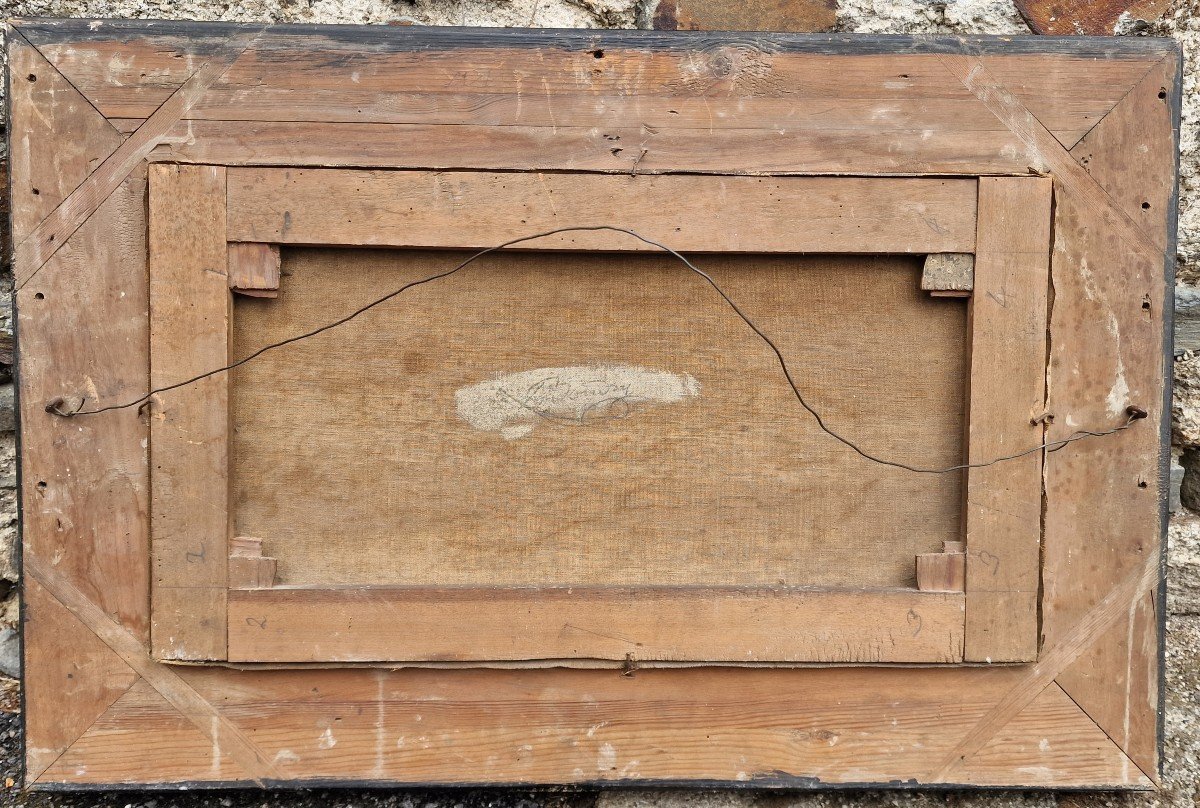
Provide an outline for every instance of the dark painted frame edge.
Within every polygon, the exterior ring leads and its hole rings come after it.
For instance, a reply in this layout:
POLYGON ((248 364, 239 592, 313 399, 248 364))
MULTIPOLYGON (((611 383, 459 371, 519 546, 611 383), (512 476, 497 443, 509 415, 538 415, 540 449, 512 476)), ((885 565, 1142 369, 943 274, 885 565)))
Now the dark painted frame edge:
MULTIPOLYGON (((27 616, 26 577, 24 571, 24 533, 22 441, 21 397, 19 379, 20 357, 20 344, 17 325, 19 317, 16 285, 9 294, 10 308, 10 323, 13 334, 13 363, 11 367, 14 397, 14 411, 17 527, 14 566, 18 575, 17 587, 18 605, 18 647, 21 666, 19 704, 20 708, 18 750, 20 756, 17 774, 23 785, 27 775, 27 701, 25 627, 27 616)), ((9 214, 2 226, 8 230, 8 247, 3 257, 11 271, 15 263, 16 244, 13 238, 12 173, 11 169, 6 172, 6 180, 3 190, 9 201, 9 214)), ((13 136, 11 95, 11 70, 5 68, 3 82, 6 103, 4 116, 6 156, 11 155, 13 136)), ((15 26, 5 23, 4 28, 6 66, 12 63, 11 54, 19 39, 27 47, 34 47, 15 26)))
POLYGON ((973 794, 1002 793, 1040 793, 1057 794, 1074 792, 1128 794, 1157 792, 1153 786, 992 786, 973 784, 927 783, 911 780, 848 782, 826 782, 817 777, 774 773, 740 781, 703 779, 687 780, 658 779, 631 781, 590 780, 567 784, 549 784, 535 781, 498 783, 489 781, 468 782, 367 780, 339 779, 265 780, 259 788, 247 781, 179 781, 168 783, 37 783, 26 786, 26 791, 48 793, 142 792, 217 791, 244 791, 251 794, 261 794, 268 791, 291 793, 323 789, 359 789, 369 791, 396 789, 463 791, 473 789, 490 789, 500 792, 527 791, 567 793, 591 790, 618 790, 625 791, 670 789, 743 791, 846 792, 878 790, 893 792, 968 792, 973 794))
POLYGON ((1175 50, 1175 78, 1168 92, 1168 101, 1174 158, 1171 191, 1167 213, 1167 241, 1164 258, 1165 301, 1163 308, 1163 393, 1160 435, 1161 456, 1159 473, 1160 499, 1160 570, 1155 602, 1158 636, 1157 671, 1158 689, 1156 731, 1157 778, 1161 782, 1165 776, 1164 766, 1166 695, 1167 683, 1166 674, 1167 596, 1169 567, 1170 483, 1171 464, 1174 345, 1174 294, 1177 258, 1180 185, 1181 133, 1184 64, 1182 48, 1175 50))
POLYGON ((289 40, 299 36, 323 37, 332 44, 375 48, 376 52, 497 47, 557 47, 565 49, 592 49, 602 45, 650 51, 729 45, 740 45, 776 52, 855 56, 899 54, 1028 55, 1069 55, 1101 59, 1163 55, 1182 50, 1174 39, 1163 37, 1097 37, 991 36, 808 34, 753 32, 656 31, 640 29, 536 29, 417 26, 281 24, 258 25, 238 23, 162 20, 34 18, 9 19, 8 24, 20 30, 31 44, 143 40, 165 37, 183 38, 192 46, 221 47, 233 33, 256 31, 265 36, 255 47, 270 49, 270 35, 287 32, 289 40))

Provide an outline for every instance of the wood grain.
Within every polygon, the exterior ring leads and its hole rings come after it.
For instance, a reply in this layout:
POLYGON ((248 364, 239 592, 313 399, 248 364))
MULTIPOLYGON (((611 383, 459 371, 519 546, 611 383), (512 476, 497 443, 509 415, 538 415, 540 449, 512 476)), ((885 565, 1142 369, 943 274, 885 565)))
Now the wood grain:
POLYGON ((14 244, 19 244, 80 185, 97 165, 123 141, 124 137, 33 47, 17 32, 9 40, 9 73, 12 79, 11 131, 17 134, 10 145, 9 165, 13 176, 11 236, 14 244))
MULTIPOLYGON (((979 229, 971 310, 971 355, 968 462, 979 463, 1024 451, 1043 442, 1043 427, 1038 417, 1044 411, 1045 400, 1052 182, 1045 178, 980 178, 979 229)), ((1037 658, 1037 595, 1039 582, 1042 494, 1042 453, 1036 452, 1003 463, 967 471, 965 518, 967 556, 967 660, 972 661, 1029 661, 1037 658)))
MULTIPOLYGON (((154 160, 239 166, 306 166, 317 167, 563 171, 652 174, 686 172, 737 175, 837 174, 918 175, 934 172, 940 175, 1023 174, 1040 165, 1035 150, 1006 130, 971 132, 967 138, 955 134, 953 128, 926 130, 809 130, 780 127, 765 130, 731 129, 716 136, 705 129, 662 129, 650 140, 642 127, 616 128, 597 121, 585 126, 512 126, 215 120, 179 122, 152 154, 154 160), (846 154, 854 154, 853 165, 846 164, 846 154)), ((114 121, 120 128, 136 125, 140 118, 114 121)))
POLYGON ((276 559, 262 555, 262 539, 250 537, 232 537, 229 542, 230 552, 228 567, 228 588, 233 589, 245 589, 268 588, 274 585, 277 568, 276 559))
POLYGON ((1131 767, 1128 758, 1058 685, 1052 684, 1044 690, 1018 715, 1006 724, 977 752, 964 759, 951 770, 948 779, 954 782, 969 782, 983 786, 1011 786, 1019 782, 1024 785, 1059 787, 1064 784, 1063 770, 1071 770, 1077 782, 1108 783, 1125 783, 1137 789, 1152 790, 1155 783, 1131 767), (1037 756, 1045 765, 1031 766, 1014 765, 1016 761, 1030 759, 1037 756))
MULTIPOLYGON (((155 396, 151 405, 152 528, 153 610, 152 646, 157 657, 171 659, 222 659, 225 653, 225 600, 228 524, 228 376, 219 374, 155 396)), ((226 273, 225 168, 159 165, 151 167, 149 234, 150 299, 150 382, 155 388, 179 382, 228 363, 230 296, 226 273)))
MULTIPOLYGON (((1166 374, 1160 362, 1141 361, 1133 371, 1131 350, 1145 357, 1162 356, 1170 317, 1163 307, 1173 274, 1173 255, 1158 246, 1170 242, 1174 212, 1169 202, 1161 217, 1149 221, 1128 207, 1129 191, 1114 197, 1092 172, 1056 146, 1027 111, 970 59, 954 58, 947 64, 1029 143, 1040 150, 1054 170, 1056 186, 1056 233, 1070 233, 1073 238, 1056 238, 1052 273, 1057 302, 1051 320, 1049 409, 1070 412, 1070 422, 1052 427, 1050 437, 1068 436, 1080 423, 1111 424, 1124 416, 1123 406, 1139 406, 1150 414, 1147 424, 1161 423, 1167 410, 1161 399, 1166 374)), ((1062 632, 1072 617, 1103 596, 1106 586, 1150 553, 1160 552, 1166 517, 1166 443, 1148 428, 1136 437, 1124 435, 1105 448, 1056 452, 1047 463, 1046 555, 1044 572, 1043 627, 1047 638, 1062 632), (1087 569, 1090 583, 1074 590, 1065 580, 1078 573, 1080 563, 1087 569), (1137 490, 1126 490, 1123 481, 1133 479, 1137 490), (1095 542, 1097 534, 1113 537, 1111 542, 1095 542)), ((1153 778, 1157 768, 1158 714, 1156 644, 1161 619, 1148 596, 1131 606, 1128 625, 1114 628, 1090 655, 1063 674, 1064 688, 1080 696, 1114 736, 1138 745, 1140 766, 1153 778)), ((1150 180, 1122 171, 1130 183, 1146 183, 1147 202, 1161 183, 1174 184, 1179 110, 1180 54, 1175 50, 1148 68, 1147 77, 1158 67, 1163 80, 1150 100, 1143 86, 1127 98, 1144 109, 1141 120, 1158 120, 1163 127, 1152 140, 1134 128, 1131 143, 1122 144, 1120 135, 1108 135, 1108 146, 1087 161, 1122 166, 1131 147, 1141 150, 1150 180), (1144 105, 1166 101, 1168 108, 1165 122, 1161 110, 1144 105)))
MULTIPOLYGON (((229 174, 229 239, 234 241, 366 246, 479 248, 497 245, 519 236, 560 227, 602 224, 625 226, 683 251, 887 253, 973 252, 975 242, 976 181, 909 179, 584 176, 569 174, 465 172, 347 171, 284 169, 230 169, 229 174), (740 221, 736 229, 712 226, 735 211, 740 221), (680 217, 681 205, 690 213, 680 217)), ((651 251, 657 248, 624 235, 603 233, 568 233, 522 244, 523 249, 621 250, 651 251)))
POLYGON ((271 244, 230 242, 228 246, 228 277, 229 287, 233 292, 256 297, 278 297, 281 259, 279 245, 271 244))
POLYGON ((1172 170, 1163 170, 1170 165, 1173 150, 1163 142, 1165 133, 1172 132, 1175 112, 1172 108, 1171 98, 1180 68, 1175 58, 1167 58, 1151 69, 1116 108, 1071 150, 1071 155, 1156 245, 1165 250, 1173 232, 1165 223, 1172 214, 1176 189, 1172 170), (1160 170, 1147 174, 1145 170, 1148 160, 1156 163, 1160 170))
MULTIPOLYGON (((146 428, 133 413, 109 413, 75 425, 45 413, 45 403, 60 396, 74 405, 124 399, 144 389, 147 381, 145 253, 145 177, 140 171, 120 185, 48 264, 37 283, 14 294, 15 326, 19 339, 17 382, 19 386, 22 555, 40 553, 55 560, 58 570, 138 638, 149 634, 147 566, 130 561, 148 557, 146 428)), ((11 167, 14 239, 25 238, 122 138, 17 32, 7 36, 10 75, 11 167)), ((26 773, 30 780, 38 778, 137 677, 135 673, 33 581, 23 581, 22 635, 26 773)))
MULTIPOLYGON (((527 783, 531 782, 677 784, 735 783, 780 788, 904 780, 911 782, 954 743, 1021 674, 1016 668, 900 668, 639 670, 629 677, 614 671, 546 670, 379 670, 229 671, 186 668, 179 672, 205 698, 222 703, 222 711, 270 755, 303 773, 301 782, 372 780, 378 783, 527 783)), ((241 780, 246 776, 153 691, 139 686, 127 693, 46 775, 61 782, 241 780)), ((1017 743, 1006 735, 946 782, 1016 785, 1034 768, 1039 783, 1145 788, 1145 779, 1096 742, 1094 723, 1053 701, 1035 700, 1013 722, 1031 742, 1017 743)))
MULTIPOLYGON (((1180 66, 1177 58, 1168 58, 1133 90, 1118 110, 1079 145, 1075 154, 1125 211, 1137 219, 1149 241, 1172 246, 1163 253, 1144 255, 1133 248, 1129 238, 1106 227, 1085 197, 1057 190, 1056 229, 1080 235, 1056 242, 1053 263, 1055 294, 1049 404, 1057 412, 1071 412, 1074 422, 1111 423, 1121 420, 1118 408, 1132 404, 1148 410, 1149 418, 1113 441, 1110 448, 1077 446, 1051 455, 1047 463, 1047 530, 1056 540, 1047 544, 1044 614, 1046 639, 1061 635, 1065 625, 1138 563, 1163 553, 1167 489, 1165 420, 1169 420, 1169 399, 1163 400, 1164 380, 1170 378, 1170 357, 1163 347, 1169 336, 1174 265, 1173 240, 1174 199, 1162 190, 1174 186, 1180 66)), ((1162 614, 1156 592, 1130 603, 1126 614, 1087 655, 1058 678, 1060 683, 1152 779, 1159 775, 1159 667, 1162 614)), ((1057 418, 1051 435, 1063 435, 1070 428, 1057 418)))
POLYGON ((921 591, 963 592, 965 588, 965 552, 944 552, 938 553, 917 554, 916 562, 917 588, 921 591))
POLYGON ((1046 646, 1036 663, 1019 667, 1020 679, 1009 688, 934 767, 928 779, 934 781, 946 779, 962 761, 982 749, 1000 729, 1018 715, 1069 666, 1083 655, 1130 610, 1130 603, 1136 603, 1149 591, 1157 586, 1161 575, 1157 558, 1143 560, 1142 566, 1133 570, 1065 632, 1046 646))
MULTIPOLYGON (((146 567, 129 559, 145 558, 148 550, 148 513, 147 427, 133 411, 107 413, 71 423, 44 411, 48 402, 62 397, 69 407, 117 403, 144 393, 148 382, 148 348, 144 172, 138 172, 123 183, 47 264, 45 276, 15 294, 21 435, 20 446, 23 550, 54 559, 72 581, 134 633, 144 638, 148 631, 146 567)), ((94 115, 92 108, 50 103, 32 91, 36 83, 14 84, 11 106, 15 121, 47 114, 49 130, 76 133, 99 128, 99 124, 58 118, 62 115, 94 115)), ((60 158, 63 183, 83 181, 66 173, 67 168, 84 169, 84 162, 68 158, 75 144, 56 157, 53 138, 31 139, 16 135, 13 142, 31 150, 12 164, 14 188, 30 186, 29 164, 38 163, 41 177, 60 158)), ((26 637, 26 649, 34 665, 43 656, 63 652, 52 642, 42 647, 35 627, 26 637)), ((14 54, 25 47, 12 38, 14 54)))
MULTIPOLYGON (((135 635, 145 640, 149 631, 147 565, 130 560, 148 558, 148 480, 146 452, 147 428, 134 412, 113 412, 72 423, 44 412, 45 403, 60 395, 74 404, 127 400, 145 390, 147 382, 147 343, 145 257, 145 175, 126 181, 48 264, 37 282, 16 293, 21 420, 22 552, 56 559, 59 571, 135 635)), ((127 666, 34 586, 26 582, 23 593, 23 634, 27 771, 36 776, 64 750, 134 678, 127 666)), ((14 113, 23 100, 13 97, 14 113)))
MULTIPOLYGON (((1049 170, 1057 183, 1049 394, 1052 437, 1114 423, 1130 403, 1163 417, 1164 266, 1170 266, 1171 187, 1178 94, 1175 51, 1151 39, 899 39, 700 34, 687 41, 651 32, 488 32, 298 27, 263 37, 243 60, 151 139, 150 159, 286 166, 632 173, 699 173, 1013 175, 1049 170)), ((747 782, 767 786, 928 782, 930 762, 947 761, 941 783, 1143 788, 1156 776, 1157 620, 1153 597, 1164 440, 1147 422, 1111 438, 1078 442, 1046 459, 1044 633, 1053 665, 915 668, 638 670, 628 677, 611 670, 178 670, 174 674, 220 714, 183 710, 142 680, 92 720, 129 679, 129 668, 72 624, 32 583, 25 648, 47 675, 29 689, 30 761, 45 770, 41 785, 253 781, 212 728, 214 718, 228 721, 283 777, 346 782, 747 782), (65 672, 96 679, 77 691, 60 686, 65 672)), ((68 422, 41 410, 48 398, 116 404, 147 390, 144 178, 138 156, 128 180, 103 174, 115 192, 89 195, 80 227, 18 294, 24 540, 79 592, 144 642, 146 627, 146 427, 132 410, 68 422)), ((49 20, 16 25, 123 134, 136 130, 197 70, 250 28, 218 24, 49 20)), ((70 121, 61 121, 27 142, 40 171, 63 154, 62 188, 69 198, 79 164, 70 121)), ((15 122, 24 90, 11 80, 15 122)), ((13 188, 29 179, 14 162, 13 188)), ((713 230, 743 225, 735 214, 713 230)), ((28 278, 28 246, 17 270, 28 278)))
MULTIPOLYGON (((522 32, 505 42, 467 44, 471 35, 448 36, 415 31, 342 37, 311 29, 301 32, 268 35, 249 58, 230 71, 189 115, 198 121, 223 119, 585 126, 608 120, 619 126, 647 124, 655 132, 669 126, 760 128, 813 125, 834 131, 881 127, 892 119, 913 134, 930 129, 1000 131, 956 85, 948 85, 932 53, 867 53, 835 55, 850 39, 826 38, 821 42, 783 35, 712 35, 694 38, 689 49, 667 39, 595 31, 585 37, 522 32), (863 115, 827 102, 832 99, 873 105, 863 115), (787 102, 758 110, 756 102, 787 102)), ((200 58, 237 27, 192 27, 185 36, 163 37, 148 47, 129 42, 117 24, 81 35, 81 46, 47 40, 43 47, 57 65, 110 117, 146 117, 182 79, 178 53, 200 58)), ((1067 53, 1036 55, 1036 71, 1012 55, 1004 60, 1003 80, 1019 84, 1021 97, 1047 125, 1072 144, 1120 99, 1122 90, 1141 77, 1148 55, 1110 51, 1114 59, 1067 53)))
MULTIPOLYGON (((228 164, 300 164, 603 170, 752 172, 781 171, 839 172, 842 154, 854 153, 856 172, 913 173, 1025 173, 1037 154, 958 85, 948 82, 935 54, 870 52, 836 57, 836 48, 853 48, 852 41, 833 38, 820 42, 782 35, 717 35, 694 39, 690 50, 668 40, 630 39, 611 32, 580 38, 560 33, 550 39, 522 31, 507 48, 421 30, 380 38, 369 32, 346 38, 310 30, 287 39, 267 39, 216 84, 167 138, 160 155, 165 159, 228 164)), ((148 48, 131 45, 120 24, 80 33, 87 47, 45 42, 52 59, 109 115, 134 121, 149 115, 181 80, 180 65, 203 57, 235 27, 190 28, 185 36, 162 37, 148 48)), ((1073 146, 1163 52, 1160 46, 1004 57, 993 68, 1061 142, 1073 146)), ((61 40, 62 30, 30 33, 61 40)), ((987 52, 986 42, 958 46, 987 52)))
POLYGON ((141 125, 105 157, 73 191, 16 246, 13 263, 15 282, 18 288, 26 284, 95 211, 112 192, 135 170, 189 108, 204 95, 210 84, 218 78, 253 40, 244 36, 233 38, 226 43, 225 50, 197 67, 194 73, 154 109, 141 125))
POLYGON ((963 596, 957 593, 923 593, 910 590, 790 590, 786 588, 736 589, 703 587, 639 589, 621 588, 586 588, 360 589, 261 589, 229 592, 229 660, 262 662, 473 661, 571 659, 730 662, 952 662, 962 660, 963 596))
POLYGON ((25 653, 22 686, 25 703, 25 783, 33 783, 123 694, 139 679, 138 675, 95 635, 34 580, 27 578, 23 581, 22 597, 25 619, 23 626, 25 653))
POLYGON ((973 90, 984 104, 1019 137, 1036 159, 1030 167, 1035 173, 1053 174, 1056 181, 1084 200, 1098 217, 1133 248, 1153 256, 1161 254, 1161 248, 1148 234, 1136 217, 1123 206, 1115 204, 1102 185, 1095 181, 1009 88, 1005 86, 993 71, 996 62, 963 55, 948 55, 941 58, 948 71, 960 79, 964 85, 973 90))
POLYGON ((239 728, 225 717, 171 668, 152 659, 147 655, 142 642, 117 623, 48 562, 33 554, 25 556, 25 571, 41 586, 53 595, 68 611, 91 631, 188 721, 209 737, 215 748, 223 748, 242 768, 245 775, 259 784, 266 778, 279 779, 284 775, 239 728))

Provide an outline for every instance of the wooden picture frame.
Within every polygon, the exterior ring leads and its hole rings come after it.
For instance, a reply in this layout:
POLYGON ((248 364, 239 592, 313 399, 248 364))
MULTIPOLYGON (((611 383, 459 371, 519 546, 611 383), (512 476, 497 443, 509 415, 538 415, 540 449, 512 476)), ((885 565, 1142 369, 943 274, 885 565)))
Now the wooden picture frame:
MULTIPOLYGON (((1152 788, 1157 783, 1168 374, 1180 59, 1176 45, 1160 40, 843 38, 778 35, 535 32, 26 20, 10 25, 12 180, 20 389, 28 782, 38 788, 313 783, 713 783, 769 786, 938 785, 1152 788), (931 591, 777 588, 461 590, 275 586, 270 537, 236 534, 229 513, 230 373, 217 373, 142 400, 147 393, 230 363, 234 299, 287 300, 287 251, 317 247, 486 248, 529 232, 586 224, 617 208, 637 231, 687 253, 927 254, 924 290, 969 306, 969 389, 965 394, 962 547, 910 559, 931 591), (717 198, 739 212, 737 228, 674 211, 674 200, 717 198), (585 629, 568 641, 549 627, 566 620, 585 629), (432 188, 447 181, 470 192, 442 198, 432 188), (621 640, 598 636, 597 626, 620 627, 621 640)), ((561 233, 528 249, 636 252, 644 245, 606 233, 561 233)))
MULTIPOLYGON (((1041 459, 1035 452, 999 469, 971 469, 966 488, 975 501, 965 518, 966 565, 970 591, 871 590, 741 587, 481 587, 472 589, 275 587, 261 538, 230 548, 228 410, 230 375, 221 374, 156 397, 151 432, 152 647, 164 659, 252 662, 522 662, 574 659, 644 662, 891 662, 1034 661, 1037 647, 1036 590, 1039 571, 1041 459), (227 576, 226 566, 249 569, 248 583, 227 576)), ((160 387, 231 362, 231 293, 277 293, 281 246, 486 247, 512 233, 595 221, 594 198, 646 209, 638 218, 640 230, 688 252, 891 253, 973 256, 970 280, 986 291, 972 300, 968 341, 972 348, 967 456, 979 461, 1044 441, 1045 343, 1052 183, 1039 177, 944 180, 839 178, 597 177, 220 167, 164 164, 150 169, 150 384, 160 387), (720 197, 757 224, 729 233, 681 223, 670 200, 720 197), (444 183, 457 184, 460 202, 384 213, 378 200, 436 200, 444 183), (505 198, 535 198, 545 193, 557 200, 550 207, 505 209, 505 198), (821 220, 821 229, 787 228, 789 221, 821 220), (228 254, 228 281, 211 271, 228 254), (274 286, 241 279, 272 277, 274 286)), ((530 243, 532 249, 648 249, 647 244, 606 234, 567 234, 530 243)), ((933 294, 971 295, 970 289, 941 290, 932 275, 922 284, 933 294)))

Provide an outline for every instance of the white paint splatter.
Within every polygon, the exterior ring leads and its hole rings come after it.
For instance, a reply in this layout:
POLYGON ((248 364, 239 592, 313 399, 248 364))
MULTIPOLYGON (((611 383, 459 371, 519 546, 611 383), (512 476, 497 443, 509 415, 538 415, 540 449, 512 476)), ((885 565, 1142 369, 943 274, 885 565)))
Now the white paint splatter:
POLYGON ((274 755, 273 762, 277 764, 282 763, 299 763, 301 760, 300 756, 288 749, 281 749, 274 755))
POLYGON ((597 730, 601 729, 610 723, 607 721, 602 721, 598 723, 590 726, 586 733, 586 737, 590 738, 594 736, 597 730))
POLYGON ((323 749, 331 749, 338 743, 332 731, 332 728, 326 728, 325 730, 318 739, 318 748, 323 749))
POLYGON ((1128 405, 1130 390, 1126 380, 1124 363, 1118 353, 1117 358, 1116 377, 1105 400, 1110 416, 1116 417, 1122 414, 1128 405))
POLYGON ((211 755, 211 766, 210 771, 214 778, 219 777, 221 769, 220 720, 217 716, 210 717, 211 755))
POLYGON ((630 417, 641 405, 674 403, 700 394, 701 385, 693 376, 626 365, 598 365, 548 368, 513 373, 463 388, 456 392, 457 412, 460 418, 479 430, 495 432, 510 440, 527 436, 540 424, 548 423, 563 426, 578 426, 630 417))
POLYGON ((1092 272, 1086 257, 1081 257, 1079 263, 1079 273, 1083 283, 1083 289, 1085 297, 1090 301, 1097 299, 1099 292, 1095 282, 1094 274, 1092 272))
POLYGON ((605 743, 600 746, 597 762, 597 769, 600 771, 609 771, 615 768, 616 765, 617 753, 614 747, 609 743, 605 743))
POLYGON ((1018 767, 1015 771, 1019 774, 1025 777, 1028 781, 1028 785, 1037 785, 1054 782, 1061 777, 1061 772, 1049 767, 1035 766, 1028 766, 1026 767, 1018 767))
POLYGON ((1122 337, 1119 322, 1112 307, 1107 305, 1107 300, 1095 282, 1095 278, 1086 260, 1081 258, 1080 267, 1080 274, 1084 284, 1084 295, 1090 301, 1100 300, 1103 304, 1106 318, 1105 326, 1116 342, 1114 353, 1116 362, 1113 383, 1106 398, 1106 403, 1109 414, 1113 417, 1117 417, 1124 413, 1129 403, 1130 390, 1126 380, 1126 371, 1122 356, 1122 337))

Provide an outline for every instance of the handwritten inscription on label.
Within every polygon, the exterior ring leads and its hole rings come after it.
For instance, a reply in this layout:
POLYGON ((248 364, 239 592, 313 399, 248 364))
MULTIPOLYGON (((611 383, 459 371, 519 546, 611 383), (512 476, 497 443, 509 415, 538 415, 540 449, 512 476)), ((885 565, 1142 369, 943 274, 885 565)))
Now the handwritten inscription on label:
POLYGON ((699 395, 701 385, 693 376, 626 365, 596 365, 538 369, 508 374, 460 389, 455 393, 458 416, 477 429, 496 432, 509 440, 529 435, 540 424, 582 426, 608 420, 628 418, 643 406, 669 404, 699 395))

